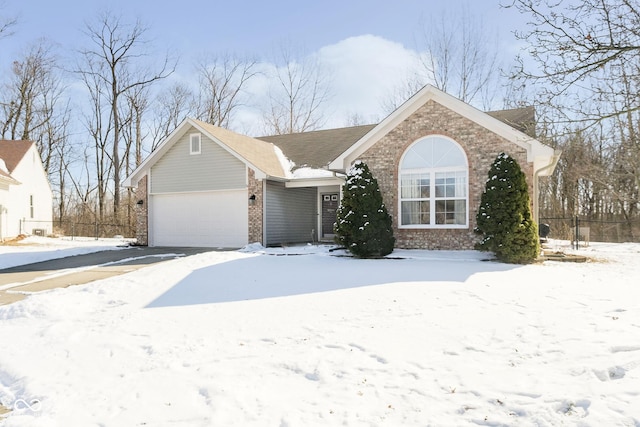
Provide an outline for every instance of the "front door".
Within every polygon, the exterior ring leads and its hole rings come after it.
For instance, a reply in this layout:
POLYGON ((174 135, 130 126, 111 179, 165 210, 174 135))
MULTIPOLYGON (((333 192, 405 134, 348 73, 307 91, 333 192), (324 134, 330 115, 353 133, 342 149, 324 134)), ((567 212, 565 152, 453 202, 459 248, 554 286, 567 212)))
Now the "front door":
POLYGON ((332 193, 328 194, 322 194, 322 233, 321 237, 324 239, 330 239, 334 237, 334 231, 333 226, 336 220, 336 212, 339 205, 339 197, 338 193, 332 193))

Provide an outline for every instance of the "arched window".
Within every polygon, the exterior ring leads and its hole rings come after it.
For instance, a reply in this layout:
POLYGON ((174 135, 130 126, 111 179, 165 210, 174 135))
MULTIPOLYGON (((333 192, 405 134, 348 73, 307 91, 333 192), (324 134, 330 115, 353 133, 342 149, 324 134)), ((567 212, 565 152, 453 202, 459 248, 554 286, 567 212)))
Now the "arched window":
POLYGON ((468 164, 465 152, 455 141, 443 136, 428 136, 417 141, 408 148, 404 154, 399 166, 400 210, 400 228, 468 228, 468 164))

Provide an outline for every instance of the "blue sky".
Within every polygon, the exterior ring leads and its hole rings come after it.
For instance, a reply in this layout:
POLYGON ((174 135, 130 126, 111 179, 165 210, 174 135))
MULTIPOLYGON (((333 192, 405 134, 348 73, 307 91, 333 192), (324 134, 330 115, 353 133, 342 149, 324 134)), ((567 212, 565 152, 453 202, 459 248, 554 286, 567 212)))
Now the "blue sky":
MULTIPOLYGON (((331 65, 335 92, 341 94, 334 102, 342 107, 341 115, 356 111, 364 117, 380 116, 377 99, 401 78, 400 70, 407 67, 408 55, 421 48, 416 40, 421 24, 433 16, 441 16, 445 13, 454 18, 466 5, 474 18, 483 19, 486 30, 497 33, 506 58, 512 59, 518 46, 511 32, 523 26, 525 21, 516 11, 500 8, 498 0, 385 0, 325 0, 321 1, 261 0, 186 0, 170 2, 159 0, 8 0, 0 0, 0 13, 16 16, 19 21, 12 37, 0 40, 0 70, 6 70, 12 60, 31 42, 39 37, 45 37, 57 43, 62 56, 70 55, 82 45, 84 24, 96 17, 99 11, 107 9, 132 21, 138 18, 149 27, 147 36, 153 40, 158 51, 168 48, 179 54, 184 65, 192 63, 197 54, 230 52, 245 55, 252 55, 263 60, 284 44, 294 44, 304 49, 307 55, 318 55, 331 65)), ((187 73, 185 66, 179 68, 179 73, 187 73)))

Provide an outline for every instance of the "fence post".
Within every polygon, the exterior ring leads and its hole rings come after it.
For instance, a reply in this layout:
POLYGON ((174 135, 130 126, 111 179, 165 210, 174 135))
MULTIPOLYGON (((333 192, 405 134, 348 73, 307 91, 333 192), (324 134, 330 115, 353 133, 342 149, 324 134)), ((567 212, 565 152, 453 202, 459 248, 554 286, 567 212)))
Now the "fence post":
POLYGON ((575 249, 578 250, 579 248, 579 239, 580 235, 579 230, 579 219, 578 215, 576 215, 575 220, 575 249))

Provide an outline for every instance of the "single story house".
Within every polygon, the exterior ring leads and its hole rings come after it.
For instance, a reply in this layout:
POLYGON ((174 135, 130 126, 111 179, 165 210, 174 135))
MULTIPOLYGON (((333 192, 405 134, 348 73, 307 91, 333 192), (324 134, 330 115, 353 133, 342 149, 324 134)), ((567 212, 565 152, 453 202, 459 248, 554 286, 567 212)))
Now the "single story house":
POLYGON ((30 141, 0 140, 0 241, 23 234, 33 234, 46 235, 52 233, 52 191, 38 151, 34 142, 30 141))
POLYGON ((379 124, 257 138, 241 135, 197 120, 187 119, 126 179, 125 185, 137 188, 138 210, 137 237, 140 244, 163 246, 239 247, 256 241, 266 246, 332 240, 336 210, 341 199, 341 187, 351 165, 358 159, 366 162, 378 182, 393 223, 397 248, 471 249, 479 238, 474 232, 476 215, 490 166, 499 153, 505 152, 517 159, 528 178, 535 216, 537 212, 538 179, 552 174, 559 154, 532 136, 534 117, 532 108, 485 113, 428 84, 379 124))

